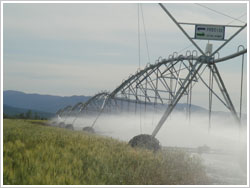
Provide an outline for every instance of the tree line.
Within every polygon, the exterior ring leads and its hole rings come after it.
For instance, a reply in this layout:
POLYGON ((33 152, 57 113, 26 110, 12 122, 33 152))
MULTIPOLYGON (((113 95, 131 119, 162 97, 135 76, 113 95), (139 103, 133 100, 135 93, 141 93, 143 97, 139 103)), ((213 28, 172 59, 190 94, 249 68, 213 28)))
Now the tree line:
POLYGON ((32 112, 32 110, 28 110, 28 111, 24 113, 20 113, 15 115, 11 115, 4 113, 3 114, 3 118, 6 119, 27 119, 42 120, 47 120, 47 118, 43 117, 42 117, 36 112, 32 112))

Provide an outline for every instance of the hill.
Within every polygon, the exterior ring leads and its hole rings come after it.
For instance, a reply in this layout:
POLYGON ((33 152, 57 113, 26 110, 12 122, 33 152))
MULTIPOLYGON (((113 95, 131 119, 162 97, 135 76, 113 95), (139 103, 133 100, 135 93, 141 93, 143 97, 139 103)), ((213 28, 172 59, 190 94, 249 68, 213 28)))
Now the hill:
MULTIPOLYGON (((84 102, 88 100, 91 96, 67 96, 65 97, 49 95, 33 94, 28 94, 23 92, 10 90, 8 90, 3 92, 3 103, 5 106, 9 106, 6 110, 9 108, 20 108, 18 109, 12 109, 8 110, 9 112, 14 111, 20 111, 22 114, 23 112, 24 111, 19 109, 24 109, 25 112, 29 109, 33 110, 31 111, 36 111, 47 116, 51 116, 51 114, 55 114, 58 110, 65 107, 69 105, 74 105, 78 103, 79 102, 84 102)), ((191 111, 196 113, 207 114, 208 114, 208 110, 202 107, 192 104, 191 107, 191 111)), ((186 111, 187 105, 184 103, 180 103, 175 106, 175 111, 184 112, 186 111)), ((231 115, 229 112, 213 111, 212 114, 216 116, 227 117, 231 115)), ((161 105, 163 106, 159 106, 159 109, 164 111, 167 107, 167 105, 161 105)), ((242 114, 242 118, 246 120, 246 114, 242 114)), ((133 106, 132 104, 131 107, 133 106)), ((149 107, 148 110, 150 109, 149 107)))
MULTIPOLYGON (((10 90, 8 90, 3 92, 3 102, 5 105, 17 108, 26 109, 31 109, 39 111, 54 113, 58 111, 60 109, 69 105, 74 105, 78 103, 79 102, 83 102, 87 101, 90 97, 91 96, 71 96, 65 97, 48 95, 34 94, 28 94, 23 92, 10 90)), ((191 105, 191 110, 195 112, 207 112, 207 110, 201 107, 195 105, 191 105)), ((177 104, 176 109, 176 110, 180 111, 184 111, 187 106, 185 105, 187 104, 177 104)), ((166 106, 162 106, 162 108, 166 109, 166 106)))
POLYGON ((96 135, 92 135, 81 131, 72 131, 60 128, 45 126, 46 121, 16 120, 11 120, 5 119, 3 123, 3 142, 4 148, 3 163, 4 167, 3 172, 3 184, 6 185, 169 185, 173 184, 177 185, 192 184, 207 184, 209 183, 200 159, 198 156, 191 156, 182 151, 172 150, 160 151, 154 154, 152 151, 132 148, 126 143, 109 138, 96 135))
POLYGON ((62 108, 68 105, 73 105, 79 102, 84 102, 90 98, 91 97, 85 96, 70 96, 65 97, 49 95, 33 94, 28 94, 23 92, 17 91, 8 90, 3 92, 3 104, 13 107, 18 108, 31 109, 40 111, 45 112, 55 113, 56 112, 61 108, 62 108))

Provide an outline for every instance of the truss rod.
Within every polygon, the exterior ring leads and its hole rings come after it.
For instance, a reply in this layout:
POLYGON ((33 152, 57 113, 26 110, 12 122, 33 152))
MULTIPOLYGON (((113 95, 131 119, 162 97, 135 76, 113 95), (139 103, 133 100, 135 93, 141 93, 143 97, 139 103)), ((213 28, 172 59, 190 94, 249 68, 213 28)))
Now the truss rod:
POLYGON ((159 93, 158 92, 157 88, 156 87, 158 86, 155 86, 151 78, 149 76, 149 78, 151 82, 148 82, 151 88, 154 89, 155 94, 155 98, 157 94, 158 96, 158 97, 162 103, 163 105, 163 102, 159 93))
POLYGON ((213 56, 218 52, 228 43, 237 35, 248 25, 246 24, 243 26, 235 33, 226 41, 213 52, 210 56, 211 58, 213 56))
POLYGON ((211 127, 211 116, 212 112, 211 114, 212 110, 212 95, 213 97, 211 90, 212 92, 213 86, 213 75, 212 75, 213 73, 210 68, 209 77, 209 124, 208 131, 210 131, 211 127))
POLYGON ((198 50, 201 54, 205 56, 205 54, 201 49, 191 38, 181 26, 170 13, 160 2, 159 4, 161 7, 165 12, 172 20, 179 28, 190 41, 198 50))
POLYGON ((241 121, 242 111, 242 98, 243 84, 243 77, 244 71, 243 73, 244 67, 244 53, 242 56, 242 60, 241 75, 241 82, 240 86, 241 84, 240 93, 240 110, 239 117, 241 121))
POLYGON ((231 100, 227 90, 221 77, 217 67, 216 64, 213 64, 213 69, 211 69, 214 75, 214 77, 221 91, 230 110, 230 111, 232 114, 237 123, 240 125, 240 119, 239 119, 233 104, 231 100))
POLYGON ((98 119, 102 113, 107 103, 106 101, 109 100, 109 96, 105 96, 104 102, 103 103, 101 109, 96 118, 92 124, 91 126, 93 129, 93 127, 98 119))
POLYGON ((184 82, 183 83, 184 86, 179 88, 176 94, 171 102, 167 108, 159 122, 154 130, 152 134, 152 135, 154 138, 166 120, 169 116, 176 105, 180 99, 183 95, 189 85, 192 81, 195 76, 202 66, 204 64, 199 61, 195 61, 197 62, 192 66, 191 70, 187 76, 184 82), (199 65, 196 70, 196 66, 198 65, 199 63, 199 65))
MULTIPOLYGON (((148 96, 148 98, 155 99, 155 96, 148 96)), ((165 98, 161 98, 162 100, 169 101, 169 99, 165 98)), ((141 97, 146 97, 143 95, 137 94, 139 95, 136 96, 141 97)), ((146 103, 150 104, 155 102, 150 101, 152 102, 148 102, 146 103)), ((134 96, 133 94, 129 94, 127 95, 134 96)), ((165 104, 163 103, 157 103, 160 104, 165 104)), ((140 99, 139 102, 141 101, 140 99)), ((135 100, 134 102, 136 102, 135 100)), ((129 99, 129 101, 130 101, 130 100, 129 99)))
POLYGON ((136 87, 140 89, 140 92, 141 90, 144 95, 145 99, 145 102, 147 98, 149 102, 151 102, 149 97, 148 96, 144 87, 143 88, 141 84, 137 86, 136 87))
POLYGON ((199 73, 197 73, 197 74, 199 78, 203 83, 209 90, 210 92, 211 90, 212 94, 214 94, 217 98, 217 99, 221 101, 223 105, 224 103, 225 107, 229 109, 229 108, 225 102, 211 89, 203 79, 199 73))
MULTIPOLYGON (((160 76, 162 77, 159 78, 163 86, 168 90, 170 95, 171 95, 172 98, 173 96, 172 91, 168 85, 168 84, 164 77, 160 76), (163 78, 163 81, 160 79, 163 78)), ((161 71, 158 69, 161 75, 162 75, 161 71)))

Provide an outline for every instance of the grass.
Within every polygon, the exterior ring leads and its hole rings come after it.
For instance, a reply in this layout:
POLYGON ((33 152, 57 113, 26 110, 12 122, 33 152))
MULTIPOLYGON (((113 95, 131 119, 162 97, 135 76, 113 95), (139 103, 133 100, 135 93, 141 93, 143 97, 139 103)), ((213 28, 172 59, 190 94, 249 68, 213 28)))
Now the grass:
POLYGON ((4 119, 3 130, 4 128, 3 169, 3 184, 6 185, 124 185, 153 185, 162 184, 166 185, 175 184, 181 185, 184 184, 207 184, 208 182, 204 169, 199 158, 195 157, 191 157, 186 153, 179 151, 167 151, 154 153, 148 150, 136 149, 130 147, 127 143, 108 138, 95 135, 91 135, 78 131, 72 131, 55 127, 44 126, 45 121, 37 120, 16 120, 4 119))

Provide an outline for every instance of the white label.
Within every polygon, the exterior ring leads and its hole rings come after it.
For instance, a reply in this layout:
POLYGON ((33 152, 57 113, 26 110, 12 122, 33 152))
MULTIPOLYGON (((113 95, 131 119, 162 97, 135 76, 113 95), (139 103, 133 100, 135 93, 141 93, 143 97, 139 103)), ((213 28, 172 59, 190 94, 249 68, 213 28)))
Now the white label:
POLYGON ((193 38, 197 39, 212 40, 224 40, 225 30, 225 26, 208 25, 195 25, 195 37, 193 38))

